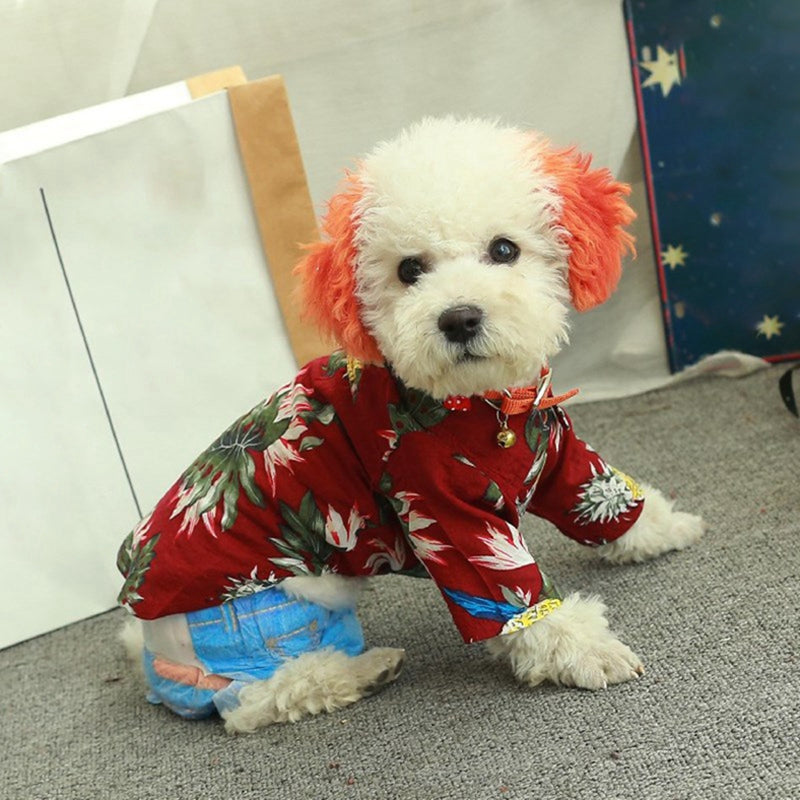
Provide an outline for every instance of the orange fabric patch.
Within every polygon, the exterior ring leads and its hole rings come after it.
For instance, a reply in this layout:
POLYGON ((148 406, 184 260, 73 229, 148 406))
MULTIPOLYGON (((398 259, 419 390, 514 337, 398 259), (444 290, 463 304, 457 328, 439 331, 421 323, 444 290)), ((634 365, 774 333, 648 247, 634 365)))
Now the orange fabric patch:
POLYGON ((161 677, 186 686, 195 686, 200 689, 219 690, 226 688, 233 680, 217 675, 204 673, 200 668, 176 663, 155 655, 153 662, 154 671, 161 677))

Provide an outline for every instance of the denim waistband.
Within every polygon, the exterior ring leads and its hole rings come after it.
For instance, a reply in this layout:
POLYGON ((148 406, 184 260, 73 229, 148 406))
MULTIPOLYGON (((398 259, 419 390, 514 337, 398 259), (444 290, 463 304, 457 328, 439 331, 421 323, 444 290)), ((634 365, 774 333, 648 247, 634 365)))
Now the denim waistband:
POLYGON ((307 601, 289 597, 279 585, 223 604, 185 614, 196 656, 208 672, 236 679, 264 679, 270 676, 282 663, 303 653, 327 647, 333 647, 354 656, 364 649, 362 630, 353 609, 332 611, 307 601))

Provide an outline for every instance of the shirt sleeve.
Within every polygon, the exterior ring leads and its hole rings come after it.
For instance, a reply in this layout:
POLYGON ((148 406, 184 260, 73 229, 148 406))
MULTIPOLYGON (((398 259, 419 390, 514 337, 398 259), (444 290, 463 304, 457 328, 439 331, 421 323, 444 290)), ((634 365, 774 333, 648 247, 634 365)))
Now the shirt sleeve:
POLYGON ((466 460, 453 455, 444 464, 438 459, 428 459, 424 467, 419 460, 393 472, 390 499, 395 508, 411 548, 441 592, 464 642, 480 641, 527 626, 560 604, 558 597, 543 590, 543 577, 516 524, 497 510, 497 500, 488 489, 492 483, 481 470, 466 460))
POLYGON ((615 540, 628 531, 642 512, 644 502, 642 490, 631 477, 609 465, 587 444, 574 433, 570 419, 560 408, 554 418, 554 429, 550 437, 546 464, 527 511, 551 521, 565 535, 585 545, 598 546, 615 540))

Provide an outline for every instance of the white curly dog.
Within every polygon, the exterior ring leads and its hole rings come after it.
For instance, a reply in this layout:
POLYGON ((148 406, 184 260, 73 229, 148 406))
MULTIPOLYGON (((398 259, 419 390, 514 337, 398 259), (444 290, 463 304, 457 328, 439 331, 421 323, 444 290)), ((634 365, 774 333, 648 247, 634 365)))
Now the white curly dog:
MULTIPOLYGON (((634 216, 623 199, 627 189, 573 150, 555 150, 537 134, 480 120, 426 119, 364 157, 332 203, 324 228, 328 238, 311 250, 299 269, 311 315, 351 353, 366 361, 386 363, 403 384, 438 399, 479 396, 516 387, 538 386, 549 359, 567 342, 569 307, 585 310, 605 300, 617 284, 622 256, 632 241, 624 229, 634 216)), ((535 622, 487 640, 488 652, 507 661, 518 680, 530 686, 545 682, 597 690, 642 675, 642 662, 609 628, 603 602, 574 592, 535 622)), ((240 732, 346 706, 395 679, 404 658, 402 649, 375 648, 354 656, 328 648, 287 660, 269 679, 253 682, 240 691, 238 708, 224 712, 227 730, 240 732)), ((659 491, 644 485, 643 511, 624 536, 596 548, 599 556, 613 563, 638 562, 690 545, 701 536, 705 525, 699 517, 677 511, 659 491)), ((286 578, 279 584, 286 594, 333 610, 354 607, 363 579, 337 574, 286 578)), ((168 634, 169 623, 145 621, 145 643, 177 661, 191 661, 186 642, 168 634)), ((136 652, 142 647, 130 629, 127 641, 136 652)))

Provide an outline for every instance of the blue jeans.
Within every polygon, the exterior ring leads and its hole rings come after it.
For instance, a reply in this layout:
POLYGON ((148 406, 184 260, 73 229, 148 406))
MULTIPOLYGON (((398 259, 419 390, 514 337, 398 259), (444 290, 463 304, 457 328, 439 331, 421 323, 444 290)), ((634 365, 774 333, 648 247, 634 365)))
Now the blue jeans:
POLYGON ((150 689, 147 700, 156 704, 161 703, 183 717, 196 719, 238 707, 238 694, 246 684, 270 678, 282 664, 302 654, 330 647, 353 657, 364 651, 363 633, 354 609, 328 610, 308 601, 291 598, 277 586, 216 606, 182 615, 188 627, 194 659, 201 667, 178 663, 146 648, 143 655, 145 673, 150 689))

